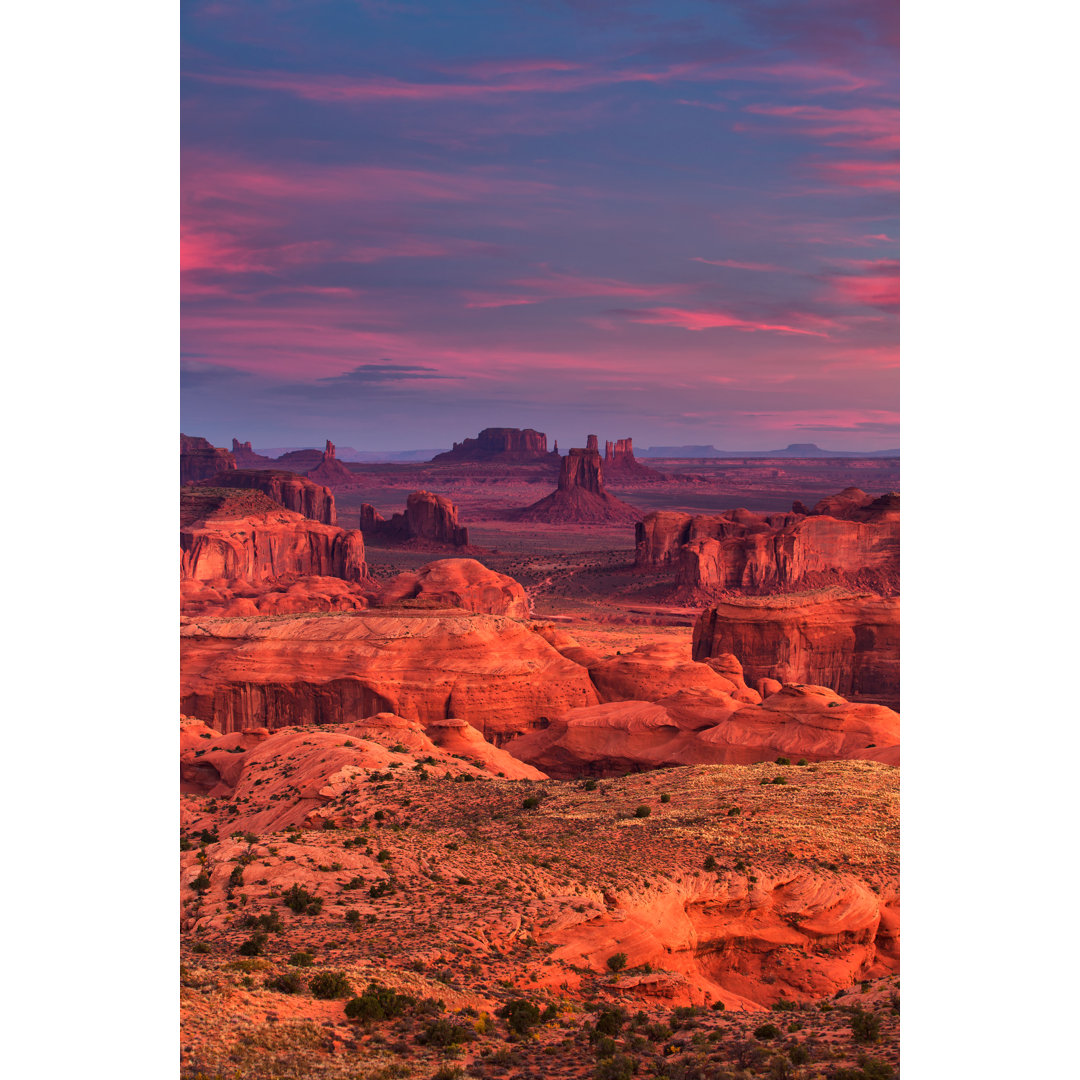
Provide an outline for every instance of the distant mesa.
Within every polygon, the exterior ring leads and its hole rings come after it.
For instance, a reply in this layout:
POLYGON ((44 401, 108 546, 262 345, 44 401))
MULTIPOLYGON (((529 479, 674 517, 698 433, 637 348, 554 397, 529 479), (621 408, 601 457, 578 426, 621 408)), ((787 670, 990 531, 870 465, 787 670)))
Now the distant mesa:
POLYGON ((466 438, 462 443, 455 442, 451 450, 435 455, 431 462, 440 463, 471 462, 523 462, 557 458, 558 454, 557 448, 548 452, 546 434, 532 429, 489 428, 482 430, 476 438, 466 438))
POLYGON ((415 491, 408 495, 405 512, 395 514, 387 520, 369 504, 362 504, 360 511, 360 529, 370 541, 378 540, 420 547, 431 546, 466 547, 469 543, 468 529, 459 524, 457 507, 447 499, 426 491, 415 491))
POLYGON ((326 487, 307 478, 282 470, 244 468, 220 472, 206 483, 214 487, 258 490, 287 509, 313 520, 329 525, 337 525, 336 505, 333 493, 326 487))
POLYGON ((812 458, 899 458, 900 452, 899 448, 871 451, 844 451, 823 449, 812 443, 793 443, 782 449, 768 450, 719 450, 713 445, 652 446, 640 451, 642 458, 690 459, 731 458, 735 459, 812 458))
POLYGON ((316 449, 301 449, 285 453, 276 459, 277 466, 292 471, 304 474, 318 467, 322 462, 324 453, 316 449))
POLYGON ((235 469, 237 465, 233 454, 223 448, 215 448, 206 438, 189 436, 180 434, 180 485, 193 483, 213 477, 223 470, 235 469))
POLYGON ((572 448, 562 460, 557 490, 529 507, 508 513, 507 519, 528 522, 597 524, 626 524, 638 522, 643 514, 636 508, 607 493, 604 486, 603 469, 596 435, 589 435, 586 448, 572 448))
POLYGON ((325 448, 317 465, 307 471, 306 475, 311 481, 331 487, 353 484, 357 483, 357 476, 338 460, 336 456, 336 448, 328 438, 325 448))
POLYGON ((293 576, 324 576, 359 582, 367 577, 363 536, 358 530, 347 530, 315 521, 288 510, 260 490, 195 486, 181 489, 181 579, 198 581, 276 581, 293 576))
POLYGON ((854 487, 820 501, 811 512, 797 502, 790 514, 760 515, 742 508, 715 515, 693 515, 681 512, 657 511, 649 514, 636 526, 636 566, 645 568, 675 565, 677 585, 683 590, 711 592, 735 590, 756 593, 839 585, 858 586, 883 594, 896 593, 899 581, 899 495, 894 492, 877 498, 854 487))

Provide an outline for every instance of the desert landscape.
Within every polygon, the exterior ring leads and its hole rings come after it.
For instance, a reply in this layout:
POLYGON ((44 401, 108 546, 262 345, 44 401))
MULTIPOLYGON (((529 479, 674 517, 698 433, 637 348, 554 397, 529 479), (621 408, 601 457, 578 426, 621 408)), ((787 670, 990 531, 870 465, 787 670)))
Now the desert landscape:
POLYGON ((899 1010, 899 462, 897 458, 636 459, 630 437, 549 451, 543 432, 493 427, 424 462, 342 462, 334 446, 267 457, 235 439, 231 450, 181 436, 181 1058, 184 1077, 434 1077, 888 1078, 897 1075, 899 1010))

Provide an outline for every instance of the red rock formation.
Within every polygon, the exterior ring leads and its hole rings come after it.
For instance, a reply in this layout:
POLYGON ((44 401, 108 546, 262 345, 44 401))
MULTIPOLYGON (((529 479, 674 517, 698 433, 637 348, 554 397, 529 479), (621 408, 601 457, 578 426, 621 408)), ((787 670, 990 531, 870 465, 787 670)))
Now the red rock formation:
POLYGON ((238 469, 217 474, 209 483, 218 488, 239 488, 259 490, 286 508, 305 517, 330 525, 337 524, 336 506, 333 493, 327 488, 307 478, 280 470, 238 469))
POLYGON ((324 453, 315 449, 303 449, 286 452, 274 460, 277 466, 300 474, 304 474, 317 467, 323 461, 324 453))
POLYGON ((225 449, 213 447, 206 438, 192 437, 180 434, 180 482, 181 486, 213 477, 223 470, 231 470, 236 468, 236 463, 231 453, 225 449))
POLYGON ((181 614, 190 617, 240 617, 258 615, 286 615, 302 613, 365 610, 378 594, 378 586, 372 580, 348 581, 341 578, 310 575, 252 582, 239 579, 206 581, 191 579, 181 580, 181 614))
POLYGON ((336 457, 336 448, 331 441, 327 439, 325 449, 318 464, 307 472, 306 476, 311 480, 329 487, 353 485, 357 482, 357 477, 343 464, 336 457))
POLYGON ((636 523, 641 517, 640 511, 605 491, 601 459, 596 444, 596 436, 589 436, 589 445, 586 449, 574 448, 563 458, 557 490, 537 503, 508 515, 511 520, 557 523, 636 523))
POLYGON ((232 452, 237 464, 238 468, 245 469, 263 467, 273 467, 276 463, 274 459, 257 453, 253 451, 251 442, 247 441, 242 443, 233 436, 232 443, 232 452))
POLYGON ((362 534, 315 522, 285 509, 258 490, 193 487, 181 491, 181 578, 205 581, 274 581, 293 576, 331 576, 353 581, 364 579, 367 575, 362 534))
POLYGON ((809 683, 829 687, 845 696, 856 695, 894 701, 899 697, 899 600, 870 594, 846 594, 833 590, 817 594, 730 599, 703 610, 694 627, 693 658, 702 661, 721 653, 732 653, 740 659, 750 682, 770 677, 785 683, 809 683))
POLYGON ((511 577, 497 572, 472 559, 444 559, 427 564, 418 571, 398 574, 382 587, 377 600, 379 606, 391 606, 406 603, 415 607, 455 607, 484 614, 505 615, 519 619, 528 619, 530 614, 529 600, 523 587, 511 577))
POLYGON ((764 592, 844 582, 888 594, 897 591, 899 571, 899 520, 898 497, 865 497, 865 504, 834 506, 847 516, 841 517, 821 513, 756 515, 742 508, 717 515, 694 515, 661 511, 650 514, 637 526, 637 566, 648 567, 676 563, 678 585, 689 590, 764 592))
POLYGON ((545 722, 574 706, 596 704, 596 693, 585 669, 566 659, 526 625, 505 617, 457 613, 416 613, 372 611, 330 615, 186 621, 181 628, 181 711, 223 731, 310 724, 350 722, 382 710, 426 724, 451 718, 466 720, 495 743, 545 722))
POLYGON ((546 434, 531 429, 489 428, 480 432, 477 438, 466 438, 462 443, 455 442, 452 449, 435 456, 431 461, 444 463, 463 462, 511 462, 528 461, 554 457, 558 451, 548 452, 546 434))
POLYGON ((369 504, 362 504, 360 511, 360 528, 370 540, 376 539, 393 543, 409 543, 415 546, 467 547, 469 542, 468 529, 459 524, 457 507, 446 498, 424 491, 416 491, 408 495, 405 514, 394 514, 388 521, 369 504))
POLYGON ((640 482, 661 481, 665 479, 664 475, 636 460, 633 450, 632 438, 627 437, 613 442, 609 440, 605 442, 604 472, 608 482, 615 484, 640 482))

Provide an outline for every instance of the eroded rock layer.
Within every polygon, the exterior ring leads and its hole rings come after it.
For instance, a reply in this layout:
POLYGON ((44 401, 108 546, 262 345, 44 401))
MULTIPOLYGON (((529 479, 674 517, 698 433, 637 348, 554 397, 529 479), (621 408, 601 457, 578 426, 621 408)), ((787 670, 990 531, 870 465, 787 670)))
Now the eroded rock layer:
POLYGON ((237 469, 218 473, 210 482, 212 486, 250 489, 259 490, 287 509, 313 520, 329 525, 336 525, 337 517, 334 495, 328 488, 305 477, 280 470, 262 469, 237 469))
POLYGON ((230 452, 222 448, 216 448, 207 440, 201 437, 193 437, 180 434, 180 484, 184 485, 201 481, 212 477, 224 470, 232 470, 236 468, 236 461, 230 452))
POLYGON ((393 543, 413 542, 420 546, 467 547, 469 542, 468 529, 459 524, 458 509, 450 500, 426 491, 415 491, 408 495, 405 512, 392 515, 390 519, 383 518, 371 504, 363 503, 360 509, 360 528, 372 541, 376 539, 393 543))

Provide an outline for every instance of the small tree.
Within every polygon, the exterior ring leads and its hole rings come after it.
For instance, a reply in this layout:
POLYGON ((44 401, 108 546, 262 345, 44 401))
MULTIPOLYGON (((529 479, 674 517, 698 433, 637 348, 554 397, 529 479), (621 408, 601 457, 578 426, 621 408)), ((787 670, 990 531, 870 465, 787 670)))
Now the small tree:
POLYGON ((622 970, 627 965, 627 954, 620 952, 608 957, 606 964, 609 970, 616 973, 622 970))

